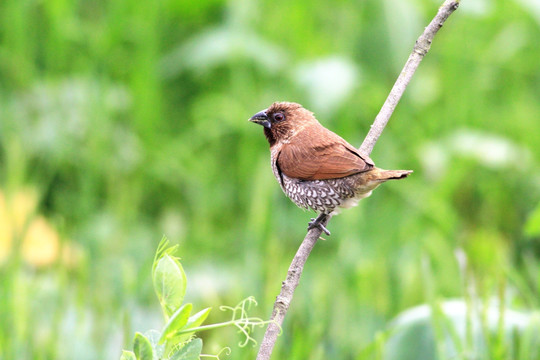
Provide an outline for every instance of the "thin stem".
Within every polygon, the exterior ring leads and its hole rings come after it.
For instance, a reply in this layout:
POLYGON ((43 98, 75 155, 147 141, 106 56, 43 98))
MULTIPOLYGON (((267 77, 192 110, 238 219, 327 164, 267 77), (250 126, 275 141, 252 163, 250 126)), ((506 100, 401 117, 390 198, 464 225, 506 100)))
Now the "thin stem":
MULTIPOLYGON (((257 360, 262 359, 269 359, 278 336, 281 332, 281 326, 289 307, 295 290, 298 285, 305 263, 321 234, 322 230, 319 228, 314 228, 309 230, 299 248, 289 268, 286 279, 282 284, 281 292, 277 297, 274 306, 273 312, 271 318, 271 322, 268 326, 263 339, 257 356, 257 360)), ((325 226, 330 217, 321 223, 325 226)))

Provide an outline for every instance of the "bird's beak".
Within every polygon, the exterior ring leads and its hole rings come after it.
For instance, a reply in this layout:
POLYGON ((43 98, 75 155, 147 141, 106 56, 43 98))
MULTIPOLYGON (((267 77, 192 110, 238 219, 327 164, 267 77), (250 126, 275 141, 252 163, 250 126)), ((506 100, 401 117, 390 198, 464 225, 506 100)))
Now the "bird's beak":
POLYGON ((265 110, 264 110, 257 113, 250 118, 249 121, 256 123, 263 126, 267 128, 271 128, 271 122, 270 122, 265 110))

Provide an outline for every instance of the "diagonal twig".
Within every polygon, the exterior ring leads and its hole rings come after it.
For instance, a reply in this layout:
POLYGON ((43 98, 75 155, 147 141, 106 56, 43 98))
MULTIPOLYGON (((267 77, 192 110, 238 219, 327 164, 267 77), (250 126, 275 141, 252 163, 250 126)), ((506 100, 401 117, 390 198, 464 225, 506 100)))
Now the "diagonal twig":
POLYGON ((373 149, 379 137, 384 129, 418 66, 431 47, 432 40, 445 21, 459 6, 459 0, 446 0, 440 8, 437 14, 417 40, 411 53, 407 61, 394 85, 364 140, 360 148, 360 152, 369 156, 373 149))
MULTIPOLYGON (((437 14, 425 29, 421 36, 417 39, 412 52, 381 109, 374 121, 360 148, 362 154, 370 155, 377 141, 389 120, 419 64, 430 48, 433 38, 446 20, 459 7, 459 0, 446 0, 441 6, 437 14)), ((321 228, 314 228, 309 230, 294 257, 288 271, 286 279, 282 284, 281 292, 276 299, 271 318, 272 322, 268 325, 257 356, 257 360, 269 360, 274 346, 281 329, 282 324, 293 297, 294 292, 299 282, 305 263, 321 234, 321 228)), ((322 223, 325 227, 330 216, 322 223)))

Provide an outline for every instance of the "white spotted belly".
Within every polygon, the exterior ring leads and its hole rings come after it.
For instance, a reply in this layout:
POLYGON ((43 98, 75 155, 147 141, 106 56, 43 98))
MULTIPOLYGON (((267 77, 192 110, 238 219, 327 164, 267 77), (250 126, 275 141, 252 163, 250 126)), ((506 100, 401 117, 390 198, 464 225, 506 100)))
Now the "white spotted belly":
POLYGON ((289 177, 284 174, 280 173, 275 163, 272 161, 272 166, 273 172, 284 193, 298 206, 305 209, 311 209, 319 213, 331 214, 338 214, 341 208, 349 208, 357 205, 360 200, 371 195, 373 189, 379 185, 379 183, 364 184, 361 188, 357 188, 358 184, 358 177, 363 175, 359 174, 337 179, 317 180, 301 180, 289 177))
POLYGON ((311 209, 317 212, 329 214, 338 214, 341 208, 349 208, 357 205, 360 200, 372 194, 371 190, 367 192, 356 192, 352 183, 347 178, 335 179, 306 181, 289 178, 283 175, 283 189, 287 196, 298 206, 305 209, 311 209))

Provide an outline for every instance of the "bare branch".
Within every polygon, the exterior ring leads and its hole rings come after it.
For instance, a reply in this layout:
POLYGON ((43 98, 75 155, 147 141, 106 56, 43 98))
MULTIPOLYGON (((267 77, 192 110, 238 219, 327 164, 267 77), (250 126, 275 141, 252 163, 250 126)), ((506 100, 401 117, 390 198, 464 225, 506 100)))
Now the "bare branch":
POLYGON ((437 14, 426 28, 423 33, 417 40, 414 46, 413 50, 388 96, 370 129, 359 150, 362 154, 370 155, 378 139, 388 122, 412 77, 421 61, 430 49, 433 38, 446 20, 459 6, 459 1, 453 0, 446 0, 440 8, 437 14))
MULTIPOLYGON (((282 284, 281 292, 277 297, 274 306, 273 312, 271 318, 274 321, 268 325, 257 356, 257 360, 262 359, 270 359, 271 354, 277 338, 281 331, 281 326, 288 310, 293 297, 294 292, 299 283, 300 279, 305 263, 321 234, 321 228, 314 228, 309 230, 294 257, 288 271, 286 279, 282 284)), ((327 225, 326 222, 322 224, 327 225)))
MULTIPOLYGON (((429 50, 433 39, 435 35, 449 16, 456 10, 459 4, 459 0, 446 0, 440 8, 437 14, 418 39, 409 58, 394 85, 362 144, 360 148, 360 152, 369 156, 382 132, 387 124, 398 103, 420 62, 429 50)), ((299 248, 289 268, 286 279, 282 284, 281 292, 276 298, 270 323, 266 331, 257 356, 257 360, 269 360, 274 346, 281 329, 280 329, 293 297, 294 292, 299 283, 303 269, 308 257, 320 236, 322 231, 318 227, 309 230, 299 248)), ((326 226, 330 216, 322 224, 326 226)))

